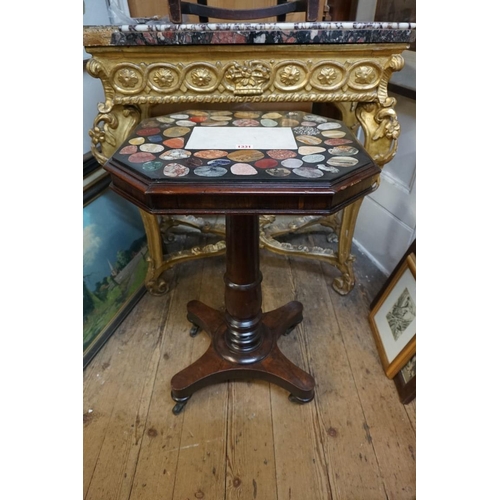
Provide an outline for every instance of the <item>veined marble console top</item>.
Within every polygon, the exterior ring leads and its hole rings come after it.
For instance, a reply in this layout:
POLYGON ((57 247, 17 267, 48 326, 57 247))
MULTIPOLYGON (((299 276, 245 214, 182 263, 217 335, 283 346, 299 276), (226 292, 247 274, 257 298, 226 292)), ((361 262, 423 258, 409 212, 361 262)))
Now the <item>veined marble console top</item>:
POLYGON ((96 45, 123 46, 166 45, 246 44, 342 44, 365 43, 410 43, 416 40, 416 23, 406 23, 374 22, 370 23, 354 22, 244 23, 172 24, 148 22, 141 24, 114 26, 84 26, 84 45, 89 46, 96 45))

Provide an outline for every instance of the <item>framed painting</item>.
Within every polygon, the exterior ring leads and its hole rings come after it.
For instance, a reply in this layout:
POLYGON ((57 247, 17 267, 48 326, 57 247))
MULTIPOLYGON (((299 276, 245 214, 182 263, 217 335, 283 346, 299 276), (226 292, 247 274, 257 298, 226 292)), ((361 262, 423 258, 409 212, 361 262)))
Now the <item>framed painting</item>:
POLYGON ((416 354, 414 354, 402 369, 394 378, 394 382, 398 392, 401 403, 407 404, 414 400, 416 396, 416 354))
POLYGON ((146 235, 138 208, 113 192, 109 187, 110 182, 108 177, 97 176, 97 181, 88 183, 84 191, 83 216, 83 364, 85 368, 146 291, 144 284, 148 264, 146 235))
POLYGON ((377 347, 384 370, 388 378, 393 379, 401 370, 416 352, 416 261, 415 254, 411 253, 405 259, 389 281, 369 315, 369 322, 372 329, 377 347))

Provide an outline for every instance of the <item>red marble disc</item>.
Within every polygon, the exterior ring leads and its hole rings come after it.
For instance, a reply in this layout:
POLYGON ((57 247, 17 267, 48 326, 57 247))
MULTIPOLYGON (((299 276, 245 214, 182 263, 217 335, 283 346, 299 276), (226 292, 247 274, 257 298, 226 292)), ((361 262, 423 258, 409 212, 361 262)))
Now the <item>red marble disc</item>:
POLYGON ((255 167, 263 169, 272 168, 276 167, 278 164, 277 160, 271 159, 263 159, 255 162, 255 167))
POLYGON ((136 132, 137 135, 142 136, 147 136, 159 134, 161 130, 159 129, 161 128, 144 128, 137 131, 136 132))
POLYGON ((171 138, 173 139, 168 139, 164 141, 163 142, 164 145, 170 148, 175 149, 179 149, 183 148, 185 142, 185 138, 171 138))
POLYGON ((331 146, 335 146, 353 143, 353 141, 348 139, 338 138, 334 138, 332 139, 328 139, 324 141, 324 143, 331 146))

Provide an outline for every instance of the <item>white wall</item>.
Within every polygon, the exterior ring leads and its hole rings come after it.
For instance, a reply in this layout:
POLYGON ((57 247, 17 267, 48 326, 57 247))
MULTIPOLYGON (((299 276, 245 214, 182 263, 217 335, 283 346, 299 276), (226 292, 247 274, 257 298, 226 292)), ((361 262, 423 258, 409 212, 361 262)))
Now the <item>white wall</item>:
POLYGON ((396 110, 401 128, 398 149, 395 158, 384 167, 379 188, 373 193, 365 198, 361 207, 354 236, 355 242, 374 262, 386 275, 391 273, 415 237, 416 229, 416 102, 411 99, 391 93, 397 100, 396 110))
MULTIPOLYGON (((91 141, 88 132, 92 127, 93 122, 97 112, 97 104, 104 101, 104 92, 100 80, 95 79, 86 73, 85 68, 83 70, 83 150, 82 155, 90 151, 91 141)), ((83 25, 105 25, 110 23, 108 12, 108 8, 106 0, 84 0, 84 4, 83 25)), ((89 59, 90 55, 83 48, 83 59, 89 59)))

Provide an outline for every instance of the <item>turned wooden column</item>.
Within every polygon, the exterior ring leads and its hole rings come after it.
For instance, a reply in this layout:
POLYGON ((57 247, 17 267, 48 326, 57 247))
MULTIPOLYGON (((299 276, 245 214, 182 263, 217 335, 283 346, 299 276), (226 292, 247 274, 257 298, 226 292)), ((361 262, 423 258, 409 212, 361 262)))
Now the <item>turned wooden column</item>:
POLYGON ((225 317, 227 328, 225 340, 230 352, 223 353, 224 358, 241 363, 251 363, 263 358, 263 353, 257 354, 258 348, 262 345, 263 337, 261 320, 262 316, 262 298, 261 287, 262 277, 259 264, 259 232, 258 215, 226 215, 226 272, 224 277, 225 287, 225 317))

